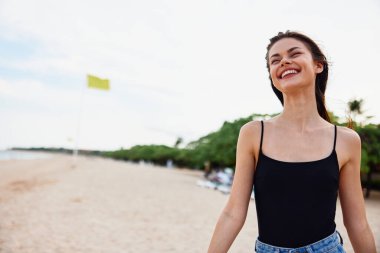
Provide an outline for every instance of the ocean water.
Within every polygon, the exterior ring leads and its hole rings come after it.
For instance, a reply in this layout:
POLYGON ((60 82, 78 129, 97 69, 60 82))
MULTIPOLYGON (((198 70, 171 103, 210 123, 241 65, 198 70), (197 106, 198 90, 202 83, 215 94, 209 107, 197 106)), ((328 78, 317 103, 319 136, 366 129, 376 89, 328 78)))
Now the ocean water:
POLYGON ((0 160, 24 160, 41 159, 48 158, 52 155, 50 155, 46 153, 29 151, 25 151, 7 150, 0 150, 0 160))

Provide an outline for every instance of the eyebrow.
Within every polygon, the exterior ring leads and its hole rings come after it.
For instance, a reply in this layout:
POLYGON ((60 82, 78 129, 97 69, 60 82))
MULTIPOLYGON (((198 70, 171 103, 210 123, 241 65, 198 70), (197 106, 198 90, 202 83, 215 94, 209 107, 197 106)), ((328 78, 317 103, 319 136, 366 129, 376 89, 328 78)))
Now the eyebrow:
MULTIPOLYGON (((297 49, 301 49, 298 47, 293 47, 287 50, 288 54, 289 53, 297 49)), ((275 54, 273 54, 270 58, 278 56, 281 56, 277 53, 275 54)))

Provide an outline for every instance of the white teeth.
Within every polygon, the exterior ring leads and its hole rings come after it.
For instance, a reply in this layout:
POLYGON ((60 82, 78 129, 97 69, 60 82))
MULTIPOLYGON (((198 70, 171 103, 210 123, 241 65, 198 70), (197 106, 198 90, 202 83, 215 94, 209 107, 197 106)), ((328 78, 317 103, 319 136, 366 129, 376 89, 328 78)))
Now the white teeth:
POLYGON ((296 70, 292 69, 291 70, 287 70, 282 73, 281 78, 282 78, 287 75, 290 74, 294 73, 294 74, 298 73, 296 70))

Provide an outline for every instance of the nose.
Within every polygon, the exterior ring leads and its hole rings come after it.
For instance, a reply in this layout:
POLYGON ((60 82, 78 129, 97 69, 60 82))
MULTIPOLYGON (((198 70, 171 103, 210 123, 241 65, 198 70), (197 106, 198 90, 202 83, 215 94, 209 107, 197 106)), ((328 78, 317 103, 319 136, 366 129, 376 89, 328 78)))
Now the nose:
POLYGON ((289 64, 292 62, 286 57, 284 57, 282 58, 280 64, 281 62, 281 66, 286 66, 284 65, 289 64))

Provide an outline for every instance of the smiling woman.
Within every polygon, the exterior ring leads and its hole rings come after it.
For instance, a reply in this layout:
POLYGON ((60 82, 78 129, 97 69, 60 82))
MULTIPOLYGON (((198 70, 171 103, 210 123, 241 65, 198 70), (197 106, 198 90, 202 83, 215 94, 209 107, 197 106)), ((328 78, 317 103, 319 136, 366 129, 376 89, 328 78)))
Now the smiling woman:
MULTIPOLYGON (((285 33, 279 33, 279 35, 272 38, 267 48, 266 60, 267 66, 270 76, 271 87, 283 106, 284 104, 284 96, 287 94, 282 92, 281 84, 277 81, 282 79, 286 73, 286 70, 291 69, 298 73, 302 64, 305 68, 302 74, 307 74, 310 76, 304 76, 304 83, 311 82, 310 78, 315 78, 315 85, 313 85, 315 90, 315 96, 318 112, 321 116, 323 118, 329 121, 329 116, 325 107, 325 93, 327 84, 329 69, 328 63, 325 56, 316 43, 308 37, 302 34, 293 32, 289 32, 285 33), (296 45, 286 50, 286 54, 275 53, 269 55, 270 51, 281 50, 281 48, 289 46, 289 44, 296 45), (285 64, 286 68, 279 68, 283 62, 285 64), (313 63, 310 67, 315 69, 310 69, 308 63, 313 63), (294 60, 294 64, 290 65, 289 63, 293 63, 294 60), (316 70, 316 74, 312 72, 316 70), (281 74, 276 72, 281 71, 281 74), (275 43, 281 41, 281 43, 275 43)), ((292 77, 293 75, 288 76, 292 77)))
POLYGON ((342 209, 344 224, 355 252, 366 253, 376 253, 373 235, 367 221, 360 180, 361 141, 359 135, 352 129, 332 124, 325 105, 325 93, 328 76, 328 64, 325 56, 313 40, 302 34, 288 31, 271 38, 267 49, 266 60, 271 86, 283 106, 283 110, 279 115, 267 120, 247 122, 240 130, 237 144, 235 173, 229 199, 222 212, 214 231, 208 253, 227 252, 245 222, 252 186, 254 191, 259 234, 254 246, 257 253, 337 253, 345 252, 342 238, 336 227, 335 220, 336 204, 338 193, 342 209))

